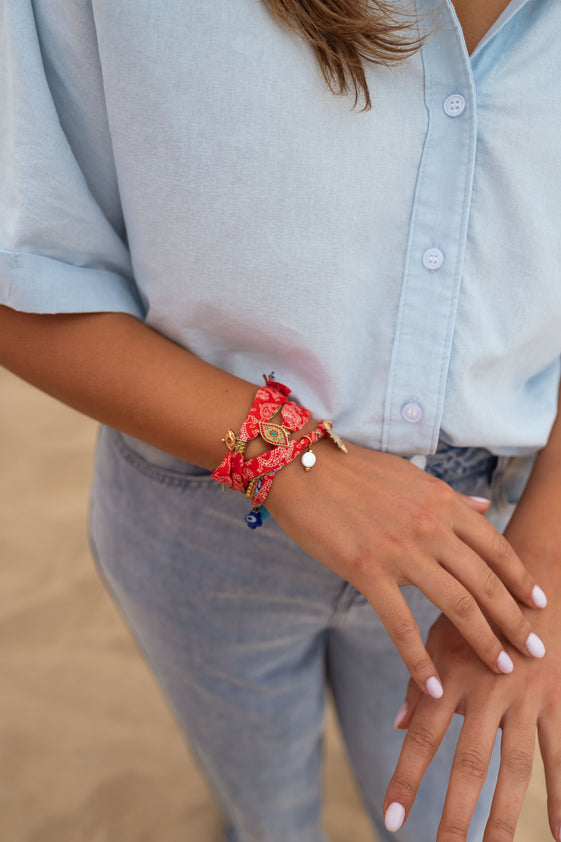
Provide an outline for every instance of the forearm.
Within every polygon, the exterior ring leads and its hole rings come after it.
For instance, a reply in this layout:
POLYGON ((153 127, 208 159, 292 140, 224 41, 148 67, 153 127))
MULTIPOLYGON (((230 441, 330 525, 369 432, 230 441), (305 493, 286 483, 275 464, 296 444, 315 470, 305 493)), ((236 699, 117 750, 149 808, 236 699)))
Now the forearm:
POLYGON ((523 494, 505 533, 530 571, 546 584, 548 592, 553 594, 553 588, 561 595, 561 409, 555 421, 546 446, 538 454, 532 471, 523 494))
POLYGON ((141 439, 178 457, 210 469, 216 467, 223 457, 225 448, 221 440, 227 427, 238 430, 251 405, 257 386, 209 365, 132 317, 117 313, 42 315, 22 313, 0 306, 0 364, 34 385, 70 406, 100 421, 141 439))
MULTIPOLYGON (((527 606, 533 605, 535 582, 509 547, 498 544, 496 532, 479 513, 481 503, 458 495, 451 488, 400 457, 350 445, 346 456, 324 439, 317 465, 309 475, 294 463, 279 472, 266 505, 288 536, 318 561, 353 584, 372 602, 422 692, 434 692, 438 677, 410 611, 401 594, 401 585, 415 584, 450 617, 492 672, 502 671, 502 643, 487 621, 489 617, 521 653, 528 655, 531 626, 506 588, 527 606)), ((0 307, 0 363, 33 384, 80 411, 188 461, 210 468, 217 466, 227 451, 221 440, 228 428, 238 432, 253 402, 256 386, 208 365, 130 316, 107 313, 56 316, 28 315, 0 307)))

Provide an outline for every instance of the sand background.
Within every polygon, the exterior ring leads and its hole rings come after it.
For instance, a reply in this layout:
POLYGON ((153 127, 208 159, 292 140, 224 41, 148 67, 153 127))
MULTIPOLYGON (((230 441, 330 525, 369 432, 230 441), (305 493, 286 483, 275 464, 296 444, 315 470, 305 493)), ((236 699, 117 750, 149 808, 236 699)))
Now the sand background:
MULTIPOLYGON (((0 842, 221 842, 220 817, 164 700, 114 606, 97 577, 87 546, 86 521, 96 424, 61 405, 0 368, 0 842)), ((327 719, 324 824, 332 842, 375 842, 349 771, 332 710, 327 719)), ((538 759, 515 842, 545 842, 549 837, 541 763, 538 759)))

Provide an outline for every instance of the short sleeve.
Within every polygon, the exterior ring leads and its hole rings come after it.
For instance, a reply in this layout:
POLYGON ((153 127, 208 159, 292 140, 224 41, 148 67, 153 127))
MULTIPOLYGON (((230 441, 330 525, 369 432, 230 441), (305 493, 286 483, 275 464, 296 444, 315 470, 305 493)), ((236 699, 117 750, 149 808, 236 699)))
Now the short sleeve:
POLYGON ((119 311, 143 318, 143 304, 134 282, 106 111, 93 16, 88 0, 62 4, 56 0, 4 0, 0 6, 0 303, 18 310, 40 313, 119 311))

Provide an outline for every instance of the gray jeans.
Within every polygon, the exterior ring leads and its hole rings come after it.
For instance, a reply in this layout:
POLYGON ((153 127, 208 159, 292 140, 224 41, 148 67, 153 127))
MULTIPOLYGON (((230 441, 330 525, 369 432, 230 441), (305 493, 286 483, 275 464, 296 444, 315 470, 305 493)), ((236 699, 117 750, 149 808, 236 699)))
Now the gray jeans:
MULTIPOLYGON (((393 720, 404 698, 408 675, 375 611, 354 587, 301 551, 271 519, 259 530, 250 531, 242 520, 249 507, 241 494, 224 493, 206 472, 105 427, 100 430, 91 515, 92 545, 100 572, 136 637, 177 716, 223 810, 228 842, 326 842, 319 821, 321 802, 321 745, 327 687, 331 689, 352 767, 378 835, 385 842, 434 842, 460 724, 459 716, 428 772, 406 826, 398 834, 386 834, 381 811, 385 790, 399 754, 402 735, 393 729, 393 720)), ((464 493, 492 497, 495 522, 502 528, 523 486, 532 459, 496 459, 484 450, 441 447, 425 467, 464 493)), ((416 588, 403 589, 424 635, 439 612, 416 588)), ((495 761, 472 824, 470 841, 482 838, 496 771, 495 761)))

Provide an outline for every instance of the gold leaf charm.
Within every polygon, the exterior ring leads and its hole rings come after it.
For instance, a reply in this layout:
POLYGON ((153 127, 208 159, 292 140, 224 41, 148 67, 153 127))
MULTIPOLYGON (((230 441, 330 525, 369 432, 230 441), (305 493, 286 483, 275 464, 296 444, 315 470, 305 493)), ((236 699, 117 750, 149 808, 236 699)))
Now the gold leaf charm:
POLYGON ((288 446, 289 442, 289 437, 291 430, 283 425, 273 424, 272 423, 260 422, 259 427, 260 434, 264 441, 274 446, 288 446))
POLYGON ((342 440, 333 430, 333 425, 331 421, 325 420, 324 419, 323 423, 331 439, 344 453, 348 453, 348 449, 345 444, 342 440))

